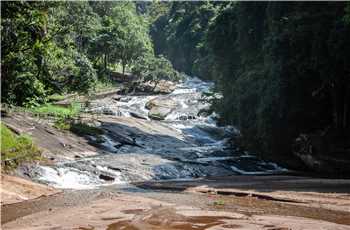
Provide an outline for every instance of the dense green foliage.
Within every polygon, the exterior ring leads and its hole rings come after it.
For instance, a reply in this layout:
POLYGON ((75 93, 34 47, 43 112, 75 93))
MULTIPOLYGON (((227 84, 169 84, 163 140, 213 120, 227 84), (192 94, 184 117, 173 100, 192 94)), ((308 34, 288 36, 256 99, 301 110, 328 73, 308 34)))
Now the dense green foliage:
POLYGON ((174 67, 191 75, 198 75, 202 77, 207 77, 204 73, 210 69, 207 58, 208 51, 206 41, 206 35, 209 29, 209 25, 214 19, 218 13, 227 3, 203 2, 175 2, 170 5, 167 3, 162 3, 164 7, 168 6, 169 10, 163 10, 164 14, 158 15, 151 28, 151 33, 155 46, 155 52, 158 54, 163 54, 173 63, 174 67))
POLYGON ((26 161, 30 161, 35 160, 40 158, 40 152, 36 146, 33 143, 30 137, 22 135, 20 136, 15 135, 11 130, 1 123, 0 127, 1 137, 1 164, 3 169, 7 170, 16 167, 20 163, 26 161))
POLYGON ((143 81, 148 81, 157 83, 161 80, 180 80, 180 74, 176 71, 174 69, 170 61, 165 58, 161 55, 157 57, 153 56, 142 56, 136 60, 134 65, 132 69, 132 73, 137 76, 139 76, 142 80, 143 81))
POLYGON ((135 61, 141 57, 149 57, 154 60, 153 48, 148 31, 149 26, 148 19, 138 12, 133 2, 37 2, 13 1, 2 3, 1 11, 2 15, 1 28, 1 46, 2 58, 1 63, 2 101, 7 103, 32 107, 47 102, 47 96, 54 94, 62 94, 71 92, 88 93, 95 88, 99 81, 108 81, 110 72, 117 70, 120 65, 123 73, 132 67, 135 61))
MULTIPOLYGON (((220 114, 221 122, 237 126, 242 132, 244 145, 268 156, 283 157, 291 154, 294 139, 302 133, 322 133, 321 142, 342 142, 343 148, 349 140, 350 106, 350 46, 349 7, 348 3, 264 2, 236 2, 228 3, 189 2, 185 3, 174 3, 166 13, 158 18, 153 24, 152 35, 155 42, 155 50, 169 58, 177 69, 217 82, 216 89, 223 94, 222 98, 214 102, 214 109, 220 114)), ((326 148, 319 151, 327 152, 332 150, 326 148)))

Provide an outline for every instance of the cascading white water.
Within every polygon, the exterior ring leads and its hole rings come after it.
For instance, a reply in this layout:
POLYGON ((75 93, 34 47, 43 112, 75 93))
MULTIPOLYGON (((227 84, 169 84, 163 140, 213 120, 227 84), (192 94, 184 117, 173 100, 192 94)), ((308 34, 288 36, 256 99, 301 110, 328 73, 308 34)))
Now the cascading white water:
POLYGON ((169 141, 167 136, 159 137, 149 137, 145 135, 136 138, 136 142, 145 144, 142 148, 131 146, 115 147, 118 142, 107 135, 103 137, 105 141, 101 146, 110 154, 97 157, 93 160, 80 161, 72 162, 51 167, 39 167, 37 179, 61 188, 82 189, 87 189, 106 184, 123 183, 133 180, 168 179, 179 179, 218 175, 241 174, 255 175, 280 172, 286 170, 273 163, 262 161, 253 155, 246 153, 237 152, 227 146, 227 141, 232 134, 240 132, 233 127, 218 127, 215 121, 215 113, 208 116, 198 116, 199 110, 207 109, 210 105, 202 100, 202 94, 210 90, 214 83, 205 82, 197 78, 188 77, 182 83, 178 84, 175 90, 167 95, 125 96, 118 101, 108 98, 93 101, 91 110, 105 110, 116 116, 131 117, 131 114, 136 114, 140 117, 148 120, 148 125, 154 123, 176 130, 179 134, 188 144, 176 139, 169 141), (155 98, 174 100, 177 105, 176 109, 166 116, 164 121, 151 121, 148 117, 148 111, 145 107, 146 103, 155 98), (169 147, 174 141, 181 143, 175 147, 169 147))

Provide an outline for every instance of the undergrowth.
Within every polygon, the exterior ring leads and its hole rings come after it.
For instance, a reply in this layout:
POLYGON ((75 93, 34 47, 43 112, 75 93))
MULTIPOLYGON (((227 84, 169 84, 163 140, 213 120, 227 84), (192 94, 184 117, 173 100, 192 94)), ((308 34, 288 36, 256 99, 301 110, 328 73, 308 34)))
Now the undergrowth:
POLYGON ((24 162, 28 162, 42 159, 41 158, 41 152, 38 148, 33 142, 30 136, 26 135, 17 135, 14 133, 1 122, 1 142, 0 140, 1 148, 1 163, 2 169, 6 170, 10 170, 16 168, 20 164, 24 162))

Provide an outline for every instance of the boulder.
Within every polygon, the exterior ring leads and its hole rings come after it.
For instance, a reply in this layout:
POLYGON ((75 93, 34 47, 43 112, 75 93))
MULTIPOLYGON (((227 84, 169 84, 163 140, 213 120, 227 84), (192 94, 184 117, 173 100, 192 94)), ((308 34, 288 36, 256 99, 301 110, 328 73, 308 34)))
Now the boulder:
POLYGON ((188 114, 190 115, 182 115, 178 117, 178 120, 183 120, 181 121, 190 120, 195 120, 196 118, 196 116, 194 115, 188 114))
POLYGON ((172 111, 172 109, 164 107, 155 107, 151 109, 148 114, 148 117, 154 120, 164 120, 168 114, 170 114, 172 111))
POLYGON ((148 113, 149 118, 156 120, 164 120, 168 114, 169 114, 177 107, 177 103, 174 100, 165 98, 156 98, 151 100, 146 103, 145 107, 150 110, 148 113))
POLYGON ((158 97, 153 99, 152 99, 147 102, 145 106, 145 108, 150 110, 155 107, 165 107, 169 108, 174 109, 177 107, 177 102, 172 99, 168 98, 164 98, 158 97))
POLYGON ((99 178, 106 181, 113 181, 116 179, 113 177, 108 175, 102 174, 101 175, 100 173, 99 178))
POLYGON ((118 100, 121 102, 128 102, 133 98, 129 97, 122 97, 118 100))
POLYGON ((157 84, 153 82, 149 81, 145 82, 137 81, 129 82, 123 85, 123 87, 117 92, 122 95, 131 94, 168 94, 174 91, 176 87, 176 84, 170 81, 162 80, 160 80, 157 84))
POLYGON ((175 83, 171 82, 172 81, 160 80, 157 84, 153 82, 149 81, 148 82, 140 83, 136 86, 136 91, 139 92, 147 93, 164 94, 168 94, 174 91, 176 87, 175 83))
MULTIPOLYGON (((161 80, 156 86, 153 91, 154 93, 167 94, 168 94, 174 91, 176 87, 175 83, 171 82, 172 81, 161 80)), ((154 83, 152 86, 154 87, 154 83)))
POLYGON ((111 98, 116 101, 121 101, 122 97, 121 95, 116 95, 111 98))

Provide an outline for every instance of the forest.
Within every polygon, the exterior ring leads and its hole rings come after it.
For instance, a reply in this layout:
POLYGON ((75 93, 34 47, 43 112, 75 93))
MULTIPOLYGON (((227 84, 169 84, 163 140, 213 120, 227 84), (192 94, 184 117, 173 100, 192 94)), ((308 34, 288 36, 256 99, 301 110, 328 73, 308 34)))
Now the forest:
POLYGON ((204 2, 188 3, 174 3, 167 13, 159 17, 151 26, 151 34, 154 41, 156 53, 165 54, 178 70, 217 82, 215 89, 223 94, 223 98, 213 101, 213 110, 219 113, 221 122, 239 127, 243 137, 241 141, 243 146, 276 160, 288 161, 293 154, 306 152, 337 157, 349 157, 350 93, 350 67, 349 62, 350 48, 349 3, 325 3, 290 2, 210 3, 204 2))
POLYGON ((299 167, 300 162, 290 159, 296 159, 296 155, 314 154, 337 159, 348 158, 350 140, 350 64, 350 4, 346 3, 266 2, 100 2, 21 2, 2 2, 1 41, 1 103, 29 108, 37 107, 50 101, 53 96, 71 93, 89 94, 101 85, 110 84, 114 72, 133 74, 143 81, 178 80, 184 74, 215 82, 211 94, 220 93, 223 97, 210 97, 211 111, 217 113, 220 124, 236 126, 242 134, 235 140, 241 147, 257 153, 264 157, 292 167, 299 167))

